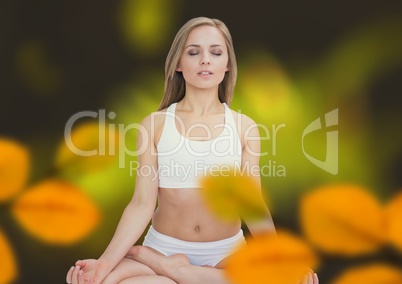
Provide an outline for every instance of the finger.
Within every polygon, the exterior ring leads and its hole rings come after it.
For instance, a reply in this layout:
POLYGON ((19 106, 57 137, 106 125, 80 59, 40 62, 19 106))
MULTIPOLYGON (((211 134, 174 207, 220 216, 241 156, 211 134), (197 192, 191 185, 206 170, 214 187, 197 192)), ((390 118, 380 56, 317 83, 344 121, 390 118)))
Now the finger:
POLYGON ((79 279, 78 275, 80 270, 81 270, 79 266, 75 266, 73 270, 72 277, 72 282, 70 283, 75 284, 81 284, 79 283, 79 279))
POLYGON ((86 265, 86 261, 84 260, 80 260, 76 261, 75 265, 76 263, 76 265, 81 267, 82 268, 86 265))
POLYGON ((80 269, 78 273, 78 283, 81 284, 85 284, 84 281, 84 275, 83 270, 80 269))
POLYGON ((310 281, 309 279, 310 282, 308 283, 315 284, 316 284, 316 280, 315 275, 317 275, 313 272, 312 271, 309 275, 310 281))
POLYGON ((318 275, 315 273, 313 274, 314 284, 319 284, 319 282, 318 275))
POLYGON ((66 283, 72 283, 72 276, 74 268, 74 266, 70 267, 70 268, 66 276, 66 283))
POLYGON ((314 278, 313 274, 314 275, 312 271, 310 272, 308 272, 303 278, 303 282, 301 283, 306 284, 315 284, 314 282, 314 278))

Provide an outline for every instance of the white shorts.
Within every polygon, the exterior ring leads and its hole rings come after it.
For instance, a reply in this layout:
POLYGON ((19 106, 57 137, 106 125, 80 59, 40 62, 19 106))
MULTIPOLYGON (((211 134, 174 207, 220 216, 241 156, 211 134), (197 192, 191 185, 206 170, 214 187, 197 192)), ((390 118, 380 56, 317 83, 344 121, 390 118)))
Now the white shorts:
POLYGON ((192 265, 202 266, 207 265, 214 267, 221 261, 232 253, 237 246, 245 242, 245 238, 241 229, 235 236, 221 240, 209 242, 189 242, 178 239, 159 233, 151 225, 143 241, 143 246, 147 246, 152 248, 167 256, 170 256, 176 254, 184 254, 189 260, 192 265))

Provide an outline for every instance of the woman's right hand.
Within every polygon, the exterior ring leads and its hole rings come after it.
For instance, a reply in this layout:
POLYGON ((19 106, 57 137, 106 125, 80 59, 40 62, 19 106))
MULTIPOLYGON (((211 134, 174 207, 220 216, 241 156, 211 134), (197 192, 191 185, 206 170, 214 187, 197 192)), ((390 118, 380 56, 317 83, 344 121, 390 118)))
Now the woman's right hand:
POLYGON ((317 274, 312 271, 311 271, 306 275, 305 275, 302 281, 302 282, 299 283, 301 284, 319 284, 319 280, 317 274))
POLYGON ((94 259, 88 259, 84 260, 80 260, 75 263, 75 266, 71 267, 67 274, 66 279, 66 283, 81 284, 100 284, 106 277, 110 272, 110 268, 108 264, 102 261, 94 259))

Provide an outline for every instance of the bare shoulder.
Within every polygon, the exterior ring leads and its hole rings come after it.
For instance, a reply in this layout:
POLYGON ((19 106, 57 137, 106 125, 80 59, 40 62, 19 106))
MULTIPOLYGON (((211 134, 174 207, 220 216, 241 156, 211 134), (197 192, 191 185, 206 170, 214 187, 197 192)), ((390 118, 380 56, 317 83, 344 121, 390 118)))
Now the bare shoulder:
POLYGON ((249 137, 259 137, 259 131, 256 123, 253 119, 246 115, 235 111, 231 110, 237 127, 240 139, 242 146, 242 148, 248 143, 249 137))
POLYGON ((145 128, 146 132, 151 138, 153 143, 156 145, 161 135, 165 119, 166 111, 166 109, 163 109, 163 110, 152 112, 141 121, 141 126, 145 128))
POLYGON ((247 129, 251 127, 253 128, 256 126, 256 122, 251 118, 245 114, 237 112, 231 109, 235 122, 239 130, 241 129, 241 132, 243 132, 247 129))
POLYGON ((142 119, 141 124, 143 126, 148 129, 151 129, 151 127, 156 127, 159 125, 163 124, 165 117, 166 109, 164 109, 159 111, 158 111, 150 113, 150 114, 142 119))

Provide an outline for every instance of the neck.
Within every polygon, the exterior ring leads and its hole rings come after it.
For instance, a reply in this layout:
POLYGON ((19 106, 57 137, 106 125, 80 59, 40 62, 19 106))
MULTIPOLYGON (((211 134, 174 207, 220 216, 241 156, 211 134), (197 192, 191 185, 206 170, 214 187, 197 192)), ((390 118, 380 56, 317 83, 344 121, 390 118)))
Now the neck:
POLYGON ((219 111, 222 109, 222 105, 218 97, 218 88, 214 88, 212 89, 208 89, 202 90, 198 89, 196 90, 190 89, 186 89, 186 93, 184 97, 180 103, 181 107, 192 111, 200 115, 213 112, 219 111))

